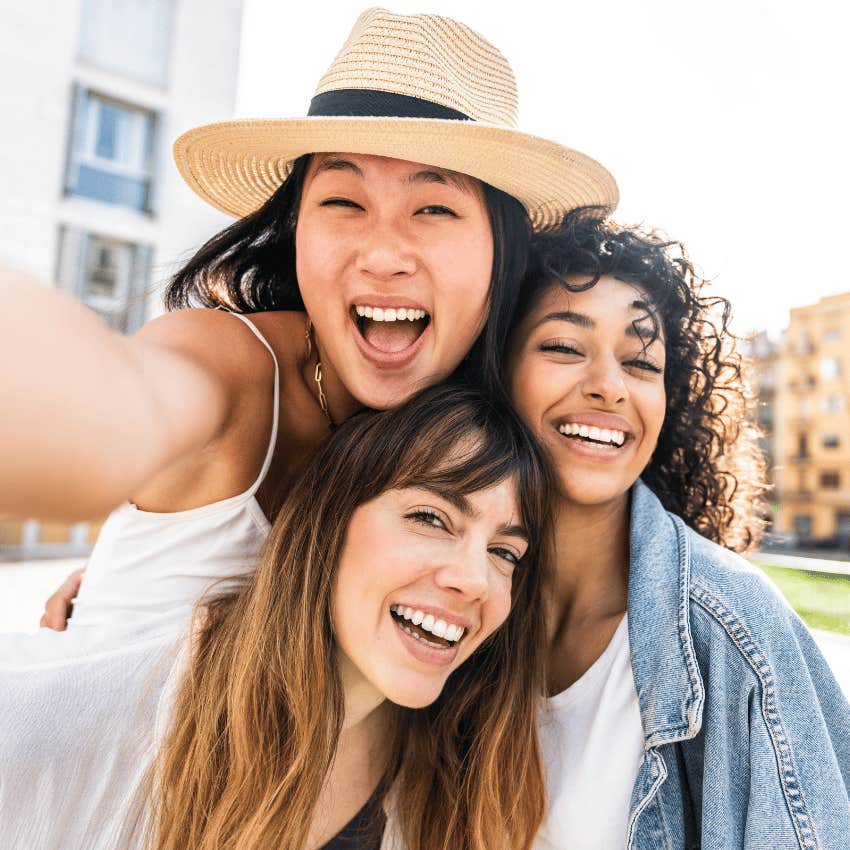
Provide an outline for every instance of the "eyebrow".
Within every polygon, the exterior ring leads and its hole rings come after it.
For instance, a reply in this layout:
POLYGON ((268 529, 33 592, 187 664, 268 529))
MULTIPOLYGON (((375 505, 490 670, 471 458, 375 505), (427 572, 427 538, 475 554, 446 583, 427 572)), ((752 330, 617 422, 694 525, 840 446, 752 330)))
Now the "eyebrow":
MULTIPOLYGON (((452 171, 434 167, 430 167, 411 174, 404 181, 409 185, 433 183, 452 186, 468 194, 472 193, 472 188, 467 179, 462 175, 452 171)), ((320 160, 315 173, 317 175, 323 172, 342 171, 347 171, 364 180, 365 175, 360 167, 355 163, 342 157, 332 156, 327 156, 320 160)))
MULTIPOLYGON (((654 339, 657 335, 654 328, 648 327, 644 324, 649 318, 650 305, 643 301, 634 301, 630 306, 644 311, 645 315, 640 317, 629 323, 625 330, 626 336, 642 339, 654 339)), ((548 313, 537 323, 538 326, 550 320, 567 322, 585 329, 595 329, 598 325, 590 316, 568 310, 548 313)))
MULTIPOLYGON (((420 488, 436 495, 456 507, 463 515, 472 519, 478 519, 482 515, 475 508, 466 496, 455 491, 432 484, 420 484, 420 488)), ((514 536, 530 544, 530 539, 526 531, 521 525, 513 524, 506 524, 499 529, 499 533, 508 536, 514 536)))

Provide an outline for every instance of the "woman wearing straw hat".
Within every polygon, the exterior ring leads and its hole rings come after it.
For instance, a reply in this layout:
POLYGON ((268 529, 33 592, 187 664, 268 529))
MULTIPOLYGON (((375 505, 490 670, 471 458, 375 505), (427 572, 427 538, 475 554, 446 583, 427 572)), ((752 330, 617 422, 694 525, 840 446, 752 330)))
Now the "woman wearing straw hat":
MULTIPOLYGON (((418 388, 459 373, 491 389, 497 387, 506 335, 524 266, 529 233, 580 204, 615 206, 618 190, 607 171, 585 155, 515 130, 517 102, 513 72, 501 53, 471 29, 447 18, 369 10, 363 14, 316 90, 307 117, 274 121, 236 121, 196 128, 180 137, 173 148, 179 170, 202 199, 241 219, 206 244, 172 280, 165 298, 171 310, 129 339, 111 333, 81 306, 55 293, 10 287, 0 290, 0 356, 19 365, 0 378, 1 397, 21 399, 0 425, 0 512, 82 520, 113 509, 93 553, 74 614, 78 627, 96 615, 132 616, 121 594, 109 595, 107 585, 129 564, 167 556, 192 565, 183 601, 220 575, 251 564, 285 488, 333 427, 362 407, 382 409, 400 403, 418 388)), ((164 590, 163 605, 175 602, 164 590)))

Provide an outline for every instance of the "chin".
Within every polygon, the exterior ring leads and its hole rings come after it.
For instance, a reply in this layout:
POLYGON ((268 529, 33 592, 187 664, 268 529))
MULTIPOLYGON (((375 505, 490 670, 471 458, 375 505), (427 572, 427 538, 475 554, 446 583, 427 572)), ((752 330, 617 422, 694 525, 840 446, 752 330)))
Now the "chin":
POLYGON ((606 504, 623 497, 630 489, 634 482, 626 484, 622 482, 602 482, 594 480, 582 480, 573 478, 567 481, 562 480, 559 488, 562 498, 569 503, 588 507, 606 504))
POLYGON ((383 692, 387 700, 401 707, 413 709, 420 709, 431 705, 439 696, 442 691, 442 687, 438 688, 416 687, 400 687, 396 686, 386 688, 383 692))
POLYGON ((403 378, 391 379, 387 380, 358 378, 354 384, 357 389, 353 394, 364 407, 374 410, 387 410, 402 405, 415 395, 419 391, 438 382, 439 378, 427 378, 416 375, 408 375, 403 378))

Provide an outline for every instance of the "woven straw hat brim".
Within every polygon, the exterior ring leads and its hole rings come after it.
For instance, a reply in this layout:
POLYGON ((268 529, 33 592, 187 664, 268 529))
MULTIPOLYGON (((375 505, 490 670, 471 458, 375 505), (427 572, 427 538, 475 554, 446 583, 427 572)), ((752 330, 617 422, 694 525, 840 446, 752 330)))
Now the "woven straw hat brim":
POLYGON ((590 157, 555 143, 508 128, 473 122, 439 119, 368 117, 310 117, 290 119, 226 121, 197 127, 181 135, 174 144, 174 159, 183 178, 200 197, 225 214, 240 218, 257 210, 285 180, 294 159, 306 153, 330 152, 379 155, 426 164, 473 176, 517 198, 527 209, 535 230, 557 223, 567 211, 580 206, 601 206, 612 210, 618 202, 618 189, 610 172, 590 157))

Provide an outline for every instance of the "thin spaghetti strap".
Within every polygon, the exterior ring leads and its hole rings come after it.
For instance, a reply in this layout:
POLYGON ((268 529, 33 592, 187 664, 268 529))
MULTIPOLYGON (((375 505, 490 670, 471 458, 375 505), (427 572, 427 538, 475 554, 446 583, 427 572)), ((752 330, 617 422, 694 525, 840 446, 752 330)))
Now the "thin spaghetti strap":
POLYGON ((263 464, 258 477, 246 493, 253 495, 262 483, 269 469, 276 445, 279 416, 279 368, 277 358, 272 348, 260 331, 245 315, 229 311, 225 311, 239 319, 246 325, 270 353, 274 364, 274 372, 273 415, 271 435, 263 464))

